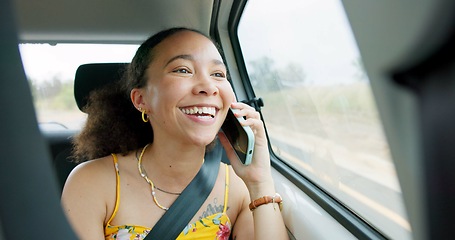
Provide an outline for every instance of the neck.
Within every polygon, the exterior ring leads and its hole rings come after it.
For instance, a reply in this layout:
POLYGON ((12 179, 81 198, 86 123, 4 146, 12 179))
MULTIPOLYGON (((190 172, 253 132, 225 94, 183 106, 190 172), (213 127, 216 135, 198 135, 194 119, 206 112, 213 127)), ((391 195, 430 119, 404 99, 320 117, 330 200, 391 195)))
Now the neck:
POLYGON ((143 155, 142 162, 144 169, 148 172, 150 177, 157 182, 157 186, 161 187, 178 186, 184 187, 192 180, 199 170, 202 165, 205 152, 205 147, 197 146, 191 146, 180 144, 163 144, 157 141, 149 145, 143 155))

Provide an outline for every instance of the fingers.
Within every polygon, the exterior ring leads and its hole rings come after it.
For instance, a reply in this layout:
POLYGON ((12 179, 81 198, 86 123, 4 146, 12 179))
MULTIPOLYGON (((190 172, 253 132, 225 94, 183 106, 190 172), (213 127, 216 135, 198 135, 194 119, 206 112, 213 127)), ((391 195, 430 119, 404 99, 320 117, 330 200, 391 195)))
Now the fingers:
POLYGON ((238 117, 245 117, 247 121, 249 118, 260 120, 260 114, 252 107, 246 104, 240 102, 236 102, 231 104, 231 108, 236 109, 236 111, 234 111, 235 116, 238 117))
POLYGON ((264 125, 261 119, 260 113, 256 111, 256 109, 246 104, 240 102, 236 102, 231 104, 231 109, 235 109, 234 114, 237 118, 243 117, 247 120, 240 122, 242 126, 249 126, 253 132, 255 136, 257 141, 255 142, 262 142, 266 141, 265 138, 266 138, 265 133, 264 125))

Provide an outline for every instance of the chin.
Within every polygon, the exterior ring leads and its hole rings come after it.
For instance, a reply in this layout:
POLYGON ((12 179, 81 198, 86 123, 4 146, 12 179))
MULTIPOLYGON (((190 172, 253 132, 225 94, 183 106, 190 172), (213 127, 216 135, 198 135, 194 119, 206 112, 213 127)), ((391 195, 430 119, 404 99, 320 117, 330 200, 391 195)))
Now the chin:
POLYGON ((193 139, 194 144, 202 147, 203 146, 205 147, 212 144, 215 140, 217 136, 215 133, 214 135, 200 136, 199 135, 197 139, 193 139))

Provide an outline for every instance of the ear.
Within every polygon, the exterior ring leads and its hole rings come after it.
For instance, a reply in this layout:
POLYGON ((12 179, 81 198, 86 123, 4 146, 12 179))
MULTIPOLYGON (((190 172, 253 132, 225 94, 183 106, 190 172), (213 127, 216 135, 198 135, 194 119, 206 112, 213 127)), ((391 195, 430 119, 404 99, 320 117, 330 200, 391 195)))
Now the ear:
POLYGON ((131 90, 130 95, 131 100, 136 109, 146 109, 146 106, 144 96, 143 89, 135 88, 131 90))

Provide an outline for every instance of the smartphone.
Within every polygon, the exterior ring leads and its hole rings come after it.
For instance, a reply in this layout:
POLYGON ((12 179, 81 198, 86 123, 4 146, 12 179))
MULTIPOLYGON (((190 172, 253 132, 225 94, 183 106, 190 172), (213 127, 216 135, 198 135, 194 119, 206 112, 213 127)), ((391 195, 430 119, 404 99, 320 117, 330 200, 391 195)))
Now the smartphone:
POLYGON ((237 118, 235 117, 234 112, 231 108, 228 111, 226 118, 221 128, 221 129, 227 138, 231 145, 235 151, 240 161, 245 165, 249 165, 252 160, 253 151, 254 147, 254 134, 249 126, 242 126, 239 122, 245 121, 243 117, 237 118))

